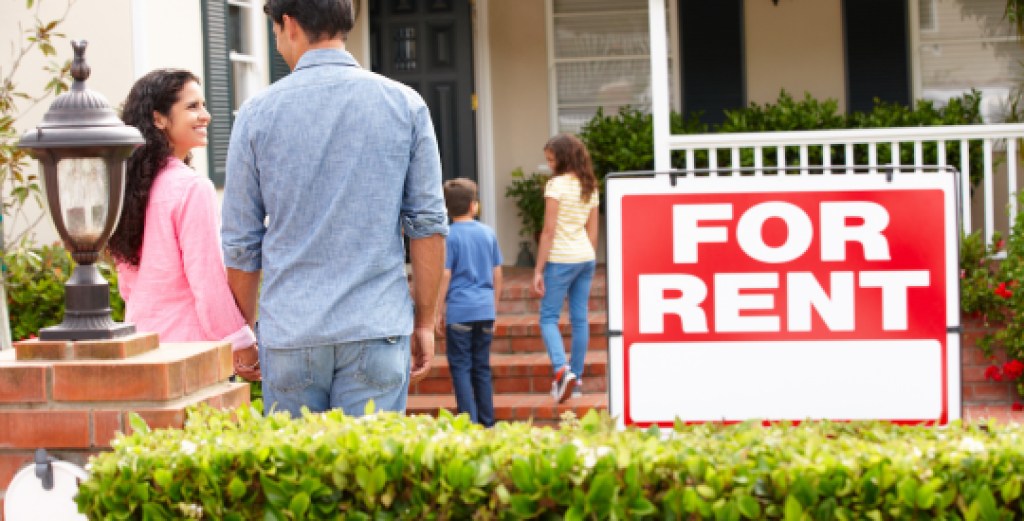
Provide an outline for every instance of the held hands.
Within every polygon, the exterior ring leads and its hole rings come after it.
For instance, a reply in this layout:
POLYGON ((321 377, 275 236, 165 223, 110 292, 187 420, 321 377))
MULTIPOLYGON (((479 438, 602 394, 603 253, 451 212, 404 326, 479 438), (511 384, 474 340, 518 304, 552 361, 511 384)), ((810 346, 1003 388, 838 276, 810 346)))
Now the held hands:
POLYGON ((251 381, 261 381, 261 371, 258 353, 258 347, 255 343, 251 346, 233 352, 233 364, 235 373, 246 380, 251 381))

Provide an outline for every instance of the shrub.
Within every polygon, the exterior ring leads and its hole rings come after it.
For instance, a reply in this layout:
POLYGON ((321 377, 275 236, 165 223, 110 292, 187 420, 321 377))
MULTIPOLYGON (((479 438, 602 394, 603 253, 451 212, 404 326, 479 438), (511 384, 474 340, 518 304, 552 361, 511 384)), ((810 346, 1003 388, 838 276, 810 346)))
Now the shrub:
POLYGON ((336 410, 292 420, 282 414, 261 417, 255 405, 220 413, 207 408, 193 410, 183 430, 149 430, 136 415, 132 420, 134 434, 115 440, 113 452, 100 454, 90 462, 91 476, 80 486, 76 501, 90 519, 481 519, 1020 519, 1024 479, 1023 426, 965 426, 957 423, 941 429, 871 422, 853 423, 805 422, 798 425, 679 425, 669 431, 629 429, 618 432, 609 419, 592 412, 581 420, 567 419, 559 430, 503 422, 488 430, 442 411, 439 418, 383 413, 355 419, 336 410))
MULTIPOLYGON (((631 107, 622 107, 616 115, 605 115, 602 108, 582 129, 579 136, 587 147, 592 159, 595 174, 601 181, 609 173, 652 169, 654 164, 653 149, 653 119, 651 115, 631 107)), ((699 121, 699 115, 684 119, 679 113, 674 112, 670 113, 670 129, 675 134, 708 133, 708 127, 699 121)), ((673 165, 678 168, 683 166, 681 154, 673 157, 673 165)))
MULTIPOLYGON (((986 246, 978 231, 961 240, 961 308, 964 313, 972 313, 984 318, 986 324, 997 326, 995 330, 982 337, 978 343, 992 359, 993 348, 997 345, 1004 349, 1008 360, 1000 366, 996 365, 990 366, 986 372, 986 377, 992 380, 1014 382, 1019 394, 1024 395, 1024 290, 1020 286, 1020 281, 1024 279, 1024 213, 1018 213, 1006 242, 997 234, 993 234, 993 242, 986 246), (1006 257, 1000 261, 992 260, 996 253, 1002 250, 1005 245, 1006 257)), ((1024 204, 1024 195, 1018 195, 1018 205, 1024 204)))
MULTIPOLYGON (((871 112, 855 112, 847 115, 839 114, 837 100, 818 101, 807 93, 802 100, 796 100, 783 89, 775 102, 762 105, 753 102, 748 107, 725 111, 725 119, 721 124, 711 128, 701 122, 698 114, 685 119, 674 111, 670 116, 670 126, 674 134, 730 132, 728 133, 865 128, 904 127, 935 125, 960 125, 981 123, 980 108, 981 94, 975 91, 961 97, 951 98, 943 108, 936 108, 932 102, 920 99, 913 109, 900 105, 876 100, 871 112)), ((601 179, 606 173, 653 169, 653 116, 626 106, 617 115, 607 116, 600 110, 581 130, 580 137, 587 145, 595 164, 595 171, 601 179)), ((970 142, 970 173, 973 184, 977 184, 983 174, 981 141, 970 142)), ((946 144, 946 163, 961 168, 959 143, 950 142, 946 144)), ((900 164, 914 164, 913 144, 900 144, 900 164)), ((868 145, 854 145, 854 164, 866 164, 868 159, 868 145)), ((813 165, 824 165, 821 147, 808 147, 808 162, 813 165)), ((923 156, 926 163, 937 164, 936 144, 923 144, 923 156)), ((885 164, 891 160, 891 144, 878 144, 878 163, 885 164)), ((845 164, 845 148, 832 147, 831 164, 845 164)), ((754 167, 753 150, 741 150, 739 166, 754 167)), ((706 151, 697 151, 694 160, 695 168, 706 168, 709 164, 706 151)), ((787 164, 796 165, 799 158, 799 147, 786 147, 787 164)), ((774 149, 764 151, 764 166, 774 166, 779 163, 774 149)), ((729 150, 718 150, 718 165, 728 165, 731 161, 729 150)), ((676 151, 671 159, 674 168, 684 168, 684 156, 676 151)))
POLYGON ((545 187, 549 176, 537 172, 527 176, 520 167, 511 172, 512 181, 506 188, 505 197, 515 199, 518 215, 521 221, 520 235, 529 239, 533 239, 540 234, 543 228, 543 221, 545 209, 544 194, 545 187))
MULTIPOLYGON (((64 285, 71 274, 73 263, 69 252, 59 245, 34 248, 19 248, 4 255, 6 292, 11 321, 11 339, 20 340, 36 335, 41 328, 59 324, 63 318, 64 304, 64 285)), ((113 319, 120 322, 124 320, 124 303, 118 292, 116 270, 108 263, 99 261, 96 265, 110 286, 110 299, 113 319)))

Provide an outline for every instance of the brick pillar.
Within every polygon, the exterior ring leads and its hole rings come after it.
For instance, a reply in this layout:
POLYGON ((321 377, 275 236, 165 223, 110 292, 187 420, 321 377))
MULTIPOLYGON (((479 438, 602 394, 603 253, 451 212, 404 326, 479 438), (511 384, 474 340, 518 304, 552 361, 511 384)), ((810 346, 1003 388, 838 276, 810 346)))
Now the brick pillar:
POLYGON ((183 427, 186 407, 201 403, 224 408, 233 408, 249 402, 249 384, 228 382, 233 370, 230 344, 222 342, 159 343, 156 333, 141 333, 120 339, 105 341, 49 341, 29 340, 16 343, 14 350, 0 351, 0 521, 2 517, 4 493, 16 472, 32 460, 35 448, 46 448, 54 457, 84 466, 91 455, 107 450, 118 432, 131 433, 127 413, 136 411, 152 428, 183 427))

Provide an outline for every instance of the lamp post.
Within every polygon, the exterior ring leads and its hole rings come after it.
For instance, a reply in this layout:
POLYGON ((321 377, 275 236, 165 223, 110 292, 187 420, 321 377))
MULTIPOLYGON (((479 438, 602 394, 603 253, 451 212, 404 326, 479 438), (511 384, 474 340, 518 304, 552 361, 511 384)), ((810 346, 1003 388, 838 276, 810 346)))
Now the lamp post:
POLYGON ((118 222, 124 198, 125 162, 133 149, 145 142, 138 130, 123 124, 103 96, 84 87, 90 71, 84 57, 87 41, 71 42, 75 56, 70 69, 74 82, 70 91, 57 97, 38 126, 24 134, 18 144, 40 162, 49 213, 62 240, 77 265, 66 285, 64 320, 61 324, 42 329, 39 334, 40 340, 100 340, 120 337, 135 333, 134 324, 113 322, 110 311, 109 286, 94 264, 118 222))

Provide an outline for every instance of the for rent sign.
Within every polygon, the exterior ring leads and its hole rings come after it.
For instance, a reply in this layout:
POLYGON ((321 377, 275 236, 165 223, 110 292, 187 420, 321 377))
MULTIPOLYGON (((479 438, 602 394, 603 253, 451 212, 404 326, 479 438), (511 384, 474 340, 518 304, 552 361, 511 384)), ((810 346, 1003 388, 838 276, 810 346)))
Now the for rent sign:
POLYGON ((881 419, 907 423, 947 422, 960 416, 957 206, 953 173, 897 174, 891 182, 882 175, 678 177, 674 186, 667 175, 610 178, 608 182, 608 247, 611 409, 624 425, 670 424, 677 418, 686 422, 827 419, 881 419))

